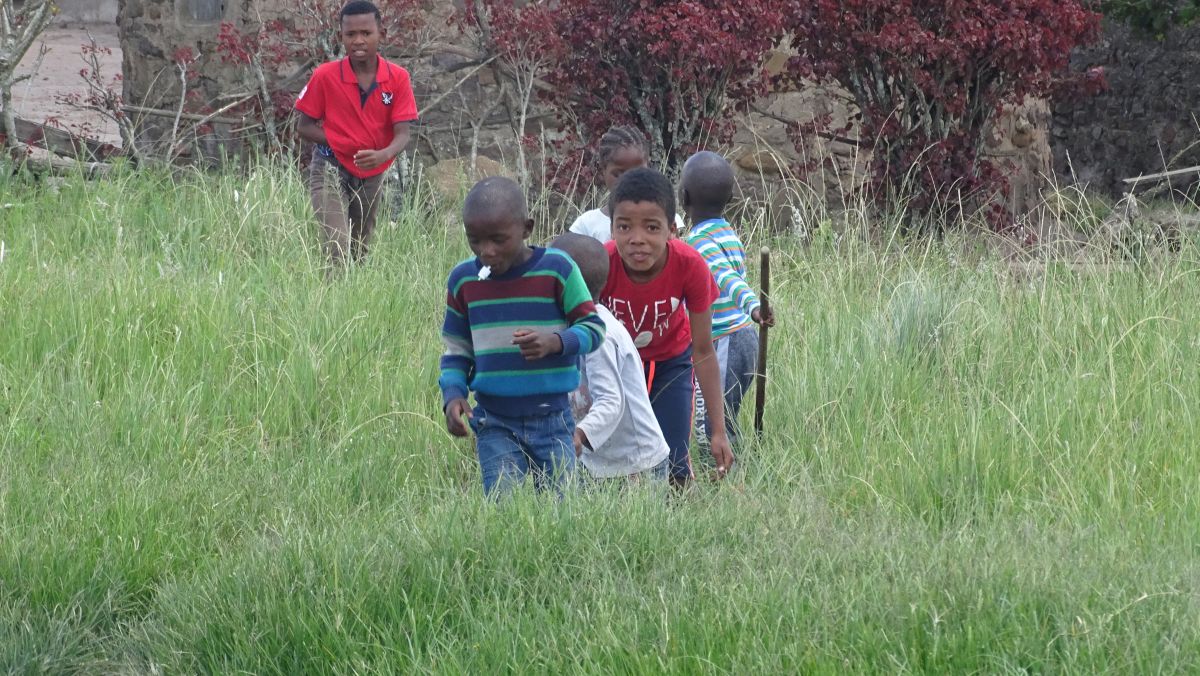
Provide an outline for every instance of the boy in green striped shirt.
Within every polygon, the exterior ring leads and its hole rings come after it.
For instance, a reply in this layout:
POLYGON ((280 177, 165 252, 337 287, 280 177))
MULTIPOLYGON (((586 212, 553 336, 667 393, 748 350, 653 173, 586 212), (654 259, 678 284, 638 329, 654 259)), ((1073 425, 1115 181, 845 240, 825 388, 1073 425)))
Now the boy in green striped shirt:
MULTIPOLYGON (((769 311, 764 314, 757 296, 746 280, 745 251, 740 238, 723 215, 733 197, 734 179, 733 170, 724 158, 714 152, 702 151, 690 157, 684 166, 681 181, 681 205, 691 226, 683 239, 704 258, 719 288, 719 296, 712 307, 712 334, 722 380, 727 432, 732 444, 738 437, 737 416, 743 396, 749 389, 756 370, 758 354, 758 334, 754 324, 774 326, 774 314, 769 311)), ((697 419, 703 419, 703 399, 697 396, 697 419)))

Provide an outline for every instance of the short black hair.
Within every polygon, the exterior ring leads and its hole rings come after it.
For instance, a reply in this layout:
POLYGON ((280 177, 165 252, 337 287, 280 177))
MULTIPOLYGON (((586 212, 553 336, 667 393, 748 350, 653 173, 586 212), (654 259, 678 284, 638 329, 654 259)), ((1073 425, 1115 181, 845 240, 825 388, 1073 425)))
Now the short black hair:
POLYGON ((735 179, 732 168, 722 155, 709 151, 701 151, 691 156, 684 164, 681 180, 681 192, 687 192, 687 205, 713 212, 722 212, 733 198, 735 179))
POLYGON ((602 170, 620 150, 628 148, 641 152, 643 156, 649 159, 649 147, 645 136, 641 130, 632 126, 612 126, 601 136, 597 150, 597 161, 602 170))
POLYGON ((473 217, 502 218, 511 218, 522 222, 528 220, 528 211, 524 192, 516 182, 509 178, 496 176, 486 178, 476 183, 467 194, 463 208, 463 217, 465 221, 473 217))
POLYGON ((557 237, 550 243, 551 247, 558 249, 570 256, 580 270, 582 276, 593 300, 597 299, 607 281, 609 272, 609 257, 603 244, 589 236, 568 232, 557 237))
POLYGON ((382 20, 380 11, 376 5, 366 0, 352 0, 343 7, 339 13, 339 24, 346 16, 371 14, 375 17, 380 26, 382 26, 382 20))
POLYGON ((616 205, 622 202, 648 202, 656 204, 662 208, 668 221, 668 226, 673 230, 676 211, 675 192, 669 180, 659 171, 646 167, 640 167, 624 173, 610 195, 609 204, 609 212, 615 215, 616 205))

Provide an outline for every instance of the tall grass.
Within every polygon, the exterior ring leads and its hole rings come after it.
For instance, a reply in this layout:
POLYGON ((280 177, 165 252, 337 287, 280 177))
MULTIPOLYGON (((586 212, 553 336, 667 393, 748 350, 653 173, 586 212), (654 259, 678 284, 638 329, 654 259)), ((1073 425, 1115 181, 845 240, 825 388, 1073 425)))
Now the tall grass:
POLYGON ((444 275, 468 251, 452 217, 417 199, 383 223, 370 260, 332 283, 323 282, 309 209, 298 176, 259 168, 241 176, 125 174, 105 182, 72 180, 56 188, 9 179, 0 213, 0 602, 0 668, 14 673, 548 672, 1190 672, 1200 668, 1200 509, 1200 269, 1195 243, 1177 255, 1127 264, 1010 266, 997 257, 950 242, 875 244, 818 234, 809 245, 757 235, 777 251, 767 428, 762 442, 741 450, 741 470, 722 486, 702 486, 672 503, 635 491, 569 496, 560 502, 522 494, 499 506, 482 499, 470 446, 445 434, 435 384, 444 275))

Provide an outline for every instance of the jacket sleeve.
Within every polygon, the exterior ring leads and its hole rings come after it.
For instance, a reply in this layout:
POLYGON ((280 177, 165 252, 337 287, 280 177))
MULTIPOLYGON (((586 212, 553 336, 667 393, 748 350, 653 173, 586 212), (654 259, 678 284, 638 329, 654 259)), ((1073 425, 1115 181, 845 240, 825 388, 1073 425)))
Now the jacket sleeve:
POLYGON ((605 445, 613 434, 621 420, 625 406, 624 394, 621 385, 617 360, 616 347, 611 344, 604 344, 601 348, 585 357, 587 361, 588 383, 592 404, 587 414, 577 422, 577 427, 585 432, 593 450, 605 445))

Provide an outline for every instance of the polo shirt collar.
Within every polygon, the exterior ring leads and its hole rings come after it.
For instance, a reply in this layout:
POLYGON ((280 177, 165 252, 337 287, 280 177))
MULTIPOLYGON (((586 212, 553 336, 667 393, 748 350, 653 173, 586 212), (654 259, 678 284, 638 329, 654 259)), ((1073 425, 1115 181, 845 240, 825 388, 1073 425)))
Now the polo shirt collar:
MULTIPOLYGON (((339 63, 340 80, 344 83, 357 83, 357 80, 347 55, 339 63)), ((383 57, 377 54, 377 58, 378 64, 375 79, 376 83, 382 83, 390 80, 390 70, 387 66, 383 57)))

